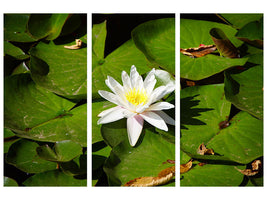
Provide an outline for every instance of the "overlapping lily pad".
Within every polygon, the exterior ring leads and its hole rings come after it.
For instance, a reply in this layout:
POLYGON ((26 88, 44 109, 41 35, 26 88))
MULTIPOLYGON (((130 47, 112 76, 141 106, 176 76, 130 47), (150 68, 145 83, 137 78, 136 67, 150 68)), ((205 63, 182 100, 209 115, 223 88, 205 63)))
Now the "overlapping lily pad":
POLYGON ((175 18, 167 18, 163 19, 154 20, 144 23, 140 25, 132 31, 132 37, 137 48, 141 50, 149 61, 158 65, 173 74, 175 74, 175 18))
MULTIPOLYGON (((215 55, 210 54, 199 58, 192 58, 188 56, 181 54, 180 59, 180 74, 181 78, 185 78, 193 80, 198 80, 203 79, 218 73, 224 70, 233 66, 242 65, 246 64, 247 58, 238 58, 232 59, 215 55)), ((209 32, 212 28, 217 28, 221 29, 233 44, 238 47, 243 43, 235 37, 237 31, 233 28, 229 26, 223 24, 212 22, 197 20, 189 20, 181 19, 180 32, 180 48, 184 49, 197 47, 201 44, 209 45, 214 43, 213 42, 209 32)))
MULTIPOLYGON (((112 185, 123 185, 129 181, 139 177, 150 176, 156 177, 160 171, 173 165, 170 164, 164 164, 168 159, 173 160, 175 159, 175 145, 166 141, 159 135, 155 133, 150 130, 146 129, 144 137, 141 144, 137 148, 132 148, 127 140, 125 140, 117 146, 113 148, 110 156, 105 164, 104 169, 108 177, 109 183, 112 185)), ((174 180, 167 185, 172 187, 175 183, 174 180)))
POLYGON ((36 174, 29 178, 24 182, 23 181, 23 185, 28 186, 86 186, 87 184, 87 180, 85 179, 77 179, 72 176, 69 176, 58 170, 53 170, 51 171, 44 172, 42 173, 36 174))
POLYGON ((255 14, 253 13, 249 14, 245 13, 231 14, 226 13, 224 14, 219 14, 234 26, 234 27, 239 29, 250 22, 259 20, 264 15, 260 14, 255 14))
POLYGON ((54 142, 64 140, 72 140, 79 143, 83 146, 86 146, 86 104, 77 107, 70 111, 70 110, 75 104, 48 91, 37 86, 31 79, 29 74, 19 74, 7 78, 5 81, 5 114, 5 127, 15 131, 19 136, 42 141, 49 141, 54 142))
POLYGON ((52 170, 56 169, 57 165, 56 163, 51 162, 44 160, 37 155, 36 148, 40 145, 35 142, 25 139, 21 139, 13 144, 10 148, 6 158, 6 161, 10 164, 25 172, 30 173, 38 173, 43 172, 48 170, 52 170))
POLYGON ((28 22, 28 27, 27 27, 30 33, 34 38, 39 39, 45 38, 47 40, 53 40, 57 38, 60 34, 62 28, 68 17, 68 14, 32 14, 28 22), (39 25, 42 24, 42 26, 39 25))
MULTIPOLYGON (((82 47, 82 48, 75 50, 70 50, 63 47, 76 44, 74 41, 70 43, 58 45, 51 41, 52 42, 46 43, 40 42, 36 47, 32 48, 30 52, 31 56, 31 71, 33 80, 39 85, 57 94, 73 99, 86 99, 87 89, 87 48, 82 47)), ((83 41, 83 38, 80 39, 83 41)))
MULTIPOLYGON (((230 101, 237 107, 240 109, 248 112, 260 119, 264 118, 263 117, 263 65, 257 65, 244 71, 238 72, 236 70, 232 70, 226 71, 225 76, 225 90, 226 98, 230 101)), ((260 55, 259 60, 262 60, 262 57, 260 55)))
MULTIPOLYGON (((243 174, 238 171, 235 167, 237 166, 233 165, 229 165, 211 164, 207 164, 202 166, 196 165, 189 171, 186 173, 181 175, 181 179, 180 184, 182 186, 231 186, 235 185, 237 186, 241 184, 243 179, 243 174)), ((242 166, 238 166, 239 169, 243 169, 246 167, 242 166)))
POLYGON ((212 138, 219 132, 219 123, 226 120, 229 117, 231 104, 225 99, 224 92, 224 84, 219 84, 217 85, 212 85, 193 87, 186 88, 181 91, 181 140, 181 149, 186 152, 191 154, 193 156, 197 156, 197 150, 200 144, 208 142, 212 138))

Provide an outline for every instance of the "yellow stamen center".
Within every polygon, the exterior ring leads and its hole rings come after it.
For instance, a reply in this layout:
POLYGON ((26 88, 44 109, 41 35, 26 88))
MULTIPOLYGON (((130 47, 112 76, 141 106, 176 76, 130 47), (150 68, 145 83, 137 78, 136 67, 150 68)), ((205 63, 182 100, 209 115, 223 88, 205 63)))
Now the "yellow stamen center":
POLYGON ((125 94, 126 99, 131 103, 136 106, 142 103, 145 103, 147 99, 148 98, 145 90, 144 89, 140 90, 141 89, 136 90, 136 88, 132 88, 134 89, 131 89, 126 93, 125 94))

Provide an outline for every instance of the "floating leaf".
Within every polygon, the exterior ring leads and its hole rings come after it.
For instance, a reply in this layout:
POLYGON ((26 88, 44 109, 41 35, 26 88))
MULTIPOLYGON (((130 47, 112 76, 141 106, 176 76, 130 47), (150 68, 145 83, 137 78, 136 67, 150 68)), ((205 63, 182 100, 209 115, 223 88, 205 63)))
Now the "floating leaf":
POLYGON ((191 169, 192 165, 192 159, 191 159, 185 164, 180 164, 180 174, 186 173, 187 172, 191 169))
POLYGON ((212 28, 210 31, 210 35, 211 35, 214 42, 221 55, 226 57, 233 58, 237 58, 239 57, 239 53, 237 49, 227 37, 223 31, 221 29, 217 28, 212 28))
POLYGON ((259 173, 259 172, 262 168, 262 164, 260 160, 256 160, 251 163, 252 169, 247 169, 241 170, 237 168, 236 169, 243 174, 247 176, 254 176, 259 173))
POLYGON ((9 187, 12 186, 10 187, 18 186, 18 183, 13 179, 8 177, 4 177, 4 186, 7 187, 7 186, 9 187))
POLYGON ((234 26, 234 27, 238 29, 242 28, 242 27, 250 22, 258 20, 261 18, 262 18, 263 14, 244 13, 232 14, 226 13, 228 14, 219 14, 234 26))
POLYGON ((163 170, 159 173, 157 177, 144 177, 136 178, 126 183, 124 186, 137 187, 141 187, 156 186, 165 184, 169 182, 175 175, 175 166, 174 166, 167 168, 163 170))
POLYGON ((9 149, 10 146, 15 142, 20 139, 20 138, 15 135, 12 131, 6 128, 4 128, 4 153, 7 153, 9 149))
POLYGON ((87 184, 87 180, 85 179, 77 179, 72 176, 69 176, 57 170, 52 170, 54 171, 49 171, 41 173, 36 174, 32 176, 25 181, 24 180, 23 185, 28 186, 86 186, 87 184))
POLYGON ((23 42, 33 42, 37 40, 38 39, 34 39, 28 32, 27 27, 30 16, 29 14, 5 14, 4 17, 4 40, 8 41, 23 42))
MULTIPOLYGON (((175 151, 175 145, 166 141, 158 134, 154 133, 148 129, 145 129, 144 137, 138 146, 134 148, 130 146, 128 140, 124 140, 118 145, 114 147, 111 152, 110 156, 105 163, 104 170, 108 176, 108 180, 110 185, 122 185, 126 184, 129 180, 133 180, 137 177, 157 177, 158 173, 162 170, 168 167, 164 162, 169 159, 174 159, 175 151), (160 149, 157 147, 161 147, 160 149)), ((174 185, 173 181, 166 186, 174 185)))
POLYGON ((45 38, 47 40, 53 40, 57 38, 60 34, 62 28, 64 24, 68 17, 68 14, 32 14, 28 22, 28 29, 30 33, 34 38, 39 39, 45 38))
POLYGON ((205 145, 204 144, 203 142, 198 148, 197 153, 201 155, 214 155, 214 153, 213 149, 207 149, 205 145))
POLYGON ((234 69, 225 72, 225 93, 227 100, 231 101, 236 107, 240 109, 248 112, 261 120, 263 117, 263 65, 257 65, 244 71, 238 72, 234 69))
POLYGON ((40 158, 41 157, 42 158, 50 161, 67 162, 73 159, 79 155, 82 154, 82 147, 78 144, 74 142, 66 140, 64 141, 56 142, 52 150, 48 145, 44 145, 37 148, 37 152, 40 158))
MULTIPOLYGON (((231 59, 210 54, 199 58, 192 58, 181 53, 180 56, 180 77, 183 78, 193 80, 200 80, 208 77, 223 71, 228 68, 235 66, 241 66, 245 64, 248 58, 241 58, 231 59)), ((212 45, 213 41, 208 32, 213 28, 218 28, 222 30, 228 37, 230 41, 235 45, 233 46, 239 47, 242 43, 241 41, 235 38, 236 30, 229 26, 223 24, 212 22, 197 20, 191 20, 181 19, 180 28, 180 48, 185 49, 192 47, 197 47, 201 44, 212 45)))
MULTIPOLYGON (((52 41, 48 44, 41 42, 30 50, 31 58, 30 67, 33 80, 39 85, 55 93, 71 99, 86 99, 87 89, 87 48, 83 48, 76 50, 71 50, 63 48, 66 45, 72 45, 72 43, 57 45, 52 41)), ((83 42, 83 36, 81 39, 83 42)))
POLYGON ((4 106, 5 110, 4 114, 5 120, 5 127, 15 131, 19 136, 40 141, 48 141, 53 142, 65 140, 71 140, 77 142, 83 146, 86 146, 86 104, 77 107, 72 110, 70 110, 75 104, 71 102, 37 86, 31 79, 29 74, 19 74, 6 78, 5 81, 4 98, 5 102, 4 106))
POLYGON ((189 56, 193 58, 197 58, 202 57, 213 52, 217 50, 217 47, 214 45, 200 45, 199 47, 184 49, 181 48, 180 51, 182 54, 189 56))
POLYGON ((186 173, 180 175, 181 179, 180 184, 182 186, 237 186, 241 184, 244 177, 241 173, 236 170, 234 165, 212 164, 208 164, 201 166, 197 165, 189 171, 186 173))
POLYGON ((138 49, 140 49, 144 53, 146 57, 149 61, 158 65, 172 74, 175 74, 175 18, 166 18, 164 19, 153 20, 142 24, 135 28, 132 32, 132 37, 138 49))
POLYGON ((22 60, 29 58, 29 55, 25 54, 21 49, 15 46, 9 42, 4 41, 4 55, 9 55, 15 58, 15 59, 22 60))
POLYGON ((44 172, 44 171, 56 169, 57 166, 56 163, 50 162, 42 159, 37 155, 36 148, 40 146, 35 142, 29 141, 31 140, 22 139, 12 144, 7 154, 6 159, 7 163, 13 165, 19 169, 25 172, 30 173, 37 173, 44 172))

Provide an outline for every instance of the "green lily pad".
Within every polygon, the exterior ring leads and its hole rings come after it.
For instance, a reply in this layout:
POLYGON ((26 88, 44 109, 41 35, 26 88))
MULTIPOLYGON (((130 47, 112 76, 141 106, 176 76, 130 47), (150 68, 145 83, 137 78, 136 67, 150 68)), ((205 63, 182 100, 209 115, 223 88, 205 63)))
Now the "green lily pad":
POLYGON ((243 13, 245 14, 239 13, 241 14, 219 14, 234 26, 234 27, 239 29, 250 22, 258 20, 261 18, 262 18, 263 14, 259 14, 243 13))
POLYGON ((4 128, 4 153, 7 153, 9 149, 10 146, 15 142, 20 139, 20 138, 15 135, 12 131, 6 128, 4 128))
POLYGON ((57 38, 60 34, 62 28, 64 24, 68 17, 68 14, 32 14, 28 22, 28 29, 30 33, 34 38, 39 39, 45 38, 47 40, 53 40, 57 38))
POLYGON ((41 141, 48 141, 53 142, 65 140, 70 140, 77 142, 83 146, 86 146, 86 103, 71 110, 70 110, 75 104, 52 93, 37 86, 31 79, 29 74, 19 74, 6 78, 5 81, 4 98, 5 102, 4 107, 5 127, 10 129, 16 132, 18 136, 41 141))
POLYGON ((60 167, 65 174, 71 176, 83 175, 87 173, 87 154, 83 154, 79 156, 68 162, 63 162, 59 163, 60 167))
MULTIPOLYGON (((237 170, 235 165, 229 165, 211 164, 207 164, 203 166, 195 165, 191 170, 186 173, 180 175, 180 185, 183 186, 237 186, 241 184, 243 179, 244 175, 237 170)), ((238 166, 239 169, 243 169, 246 167, 242 166, 238 166)))
POLYGON ((28 14, 5 14, 4 17, 4 40, 8 41, 23 42, 33 42, 37 40, 30 35, 27 29, 28 21, 30 17, 30 15, 28 14))
POLYGON ((135 28, 132 32, 132 37, 137 48, 141 50, 149 61, 158 65, 172 74, 175 74, 175 18, 166 18, 164 19, 160 19, 147 22, 142 24, 135 28))
MULTIPOLYGON (((200 80, 206 78, 222 71, 233 66, 241 66, 245 64, 248 58, 240 58, 232 59, 215 55, 209 54, 205 56, 198 58, 192 58, 186 55, 180 54, 180 77, 193 80, 200 80)), ((235 37, 236 30, 230 26, 218 23, 198 20, 191 20, 181 19, 180 30, 180 48, 184 49, 197 47, 201 44, 210 45, 214 43, 209 33, 212 28, 217 28, 222 30, 234 46, 238 47, 243 43, 235 37)))
POLYGON ((92 62, 95 63, 91 66, 93 67, 92 70, 97 66, 97 63, 101 64, 102 61, 103 63, 104 58, 104 54, 106 37, 107 33, 106 28, 106 21, 102 22, 104 23, 96 24, 94 24, 92 30, 92 62))
POLYGON ((241 38, 246 38, 250 40, 263 40, 263 18, 262 18, 258 21, 254 21, 247 24, 240 29, 236 35, 236 37, 241 38))
POLYGON ((56 163, 50 162, 42 159, 37 155, 36 148, 40 146, 35 142, 26 139, 22 139, 12 144, 7 154, 6 159, 7 163, 8 163, 27 173, 37 173, 44 172, 44 171, 56 169, 57 165, 56 163))
POLYGON ((131 66, 135 65, 139 74, 143 74, 148 72, 151 70, 148 66, 148 62, 147 62, 145 57, 135 46, 132 40, 129 40, 115 50, 104 59, 103 63, 97 64, 97 66, 93 66, 92 77, 92 85, 95 85, 92 88, 92 99, 100 98, 100 95, 98 94, 98 90, 103 90, 110 91, 108 87, 107 87, 105 83, 105 79, 109 76, 113 77, 116 80, 121 84, 121 75, 122 71, 126 71, 129 75, 131 66))
POLYGON ((29 55, 26 54, 19 48, 10 43, 11 42, 4 41, 4 53, 5 55, 9 55, 19 60, 23 60, 29 58, 29 55))
POLYGON ((18 183, 13 179, 8 177, 4 177, 4 184, 5 188, 7 186, 15 187, 13 186, 18 186, 18 183))
MULTIPOLYGON (((33 80, 39 85, 55 93, 71 99, 86 99, 87 89, 87 48, 83 48, 74 50, 67 49, 63 47, 75 44, 75 41, 67 44, 57 45, 53 42, 47 44, 42 42, 41 41, 38 45, 30 50, 31 59, 30 66, 33 80)), ((79 39, 83 41, 83 37, 79 39)))
POLYGON ((239 163, 246 164, 250 162, 263 155, 263 121, 255 118, 246 112, 242 111, 236 115, 232 118, 230 122, 230 126, 226 128, 221 130, 220 133, 210 140, 207 144, 207 148, 212 148, 215 153, 228 157, 232 161, 234 161, 239 163))
POLYGON ((70 141, 66 140, 64 141, 56 142, 52 150, 48 145, 43 145, 37 148, 37 152, 40 158, 41 157, 42 158, 50 161, 67 162, 73 159, 82 153, 82 147, 77 143, 70 141))
POLYGON ((26 73, 30 71, 26 63, 27 62, 21 62, 13 71, 11 75, 19 74, 22 73, 26 73))
MULTIPOLYGON (((175 145, 166 141, 159 135, 147 129, 146 130, 145 137, 140 145, 134 148, 130 146, 129 141, 125 140, 118 145, 113 148, 110 156, 106 162, 105 161, 104 170, 108 177, 109 185, 123 185, 129 181, 139 177, 151 176, 156 177, 160 171, 174 165, 168 164, 164 164, 168 159, 175 160, 175 145)), ((173 179, 167 186, 174 186, 175 183, 173 179)))
POLYGON ((257 65, 250 68, 240 73, 233 69, 225 72, 225 93, 227 100, 231 101, 236 107, 242 110, 246 111, 260 119, 264 118, 263 117, 263 65, 257 65))
MULTIPOLYGON (((198 147, 203 143, 205 144, 211 140, 220 130, 219 123, 228 119, 230 113, 231 103, 226 100, 224 94, 224 84, 218 84, 216 85, 196 86, 183 89, 180 96, 181 98, 180 102, 181 104, 181 132, 180 145, 182 150, 191 156, 198 157, 197 151, 198 147)), ((211 157, 214 159, 215 155, 211 157)))
POLYGON ((87 184, 87 180, 85 179, 77 179, 72 176, 69 176, 57 170, 52 170, 54 171, 43 172, 45 173, 39 173, 34 175, 23 182, 23 185, 28 186, 86 186, 87 184))

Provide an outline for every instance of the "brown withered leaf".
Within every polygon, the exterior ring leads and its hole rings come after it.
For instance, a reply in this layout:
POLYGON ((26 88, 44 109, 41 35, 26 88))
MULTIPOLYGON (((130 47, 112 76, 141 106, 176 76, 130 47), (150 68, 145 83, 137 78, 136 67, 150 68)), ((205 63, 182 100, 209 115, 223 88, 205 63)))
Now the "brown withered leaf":
POLYGON ((200 155, 214 155, 214 153, 213 149, 207 149, 205 145, 204 144, 203 142, 199 147, 198 146, 197 153, 200 155))
POLYGON ((180 52, 185 55, 189 56, 193 58, 197 58, 202 57, 213 52, 217 49, 215 45, 201 45, 198 47, 184 49, 180 48, 180 52))
POLYGON ((251 163, 252 169, 247 169, 241 170, 236 167, 235 167, 238 171, 247 176, 253 176, 257 174, 258 174, 262 167, 262 164, 260 160, 256 160, 251 163))
POLYGON ((186 80, 186 85, 190 87, 195 86, 196 85, 194 81, 190 81, 186 80))
POLYGON ((233 58, 237 58, 239 57, 239 53, 238 50, 232 43, 221 29, 217 28, 213 28, 210 30, 210 34, 212 38, 212 39, 216 45, 217 48, 221 55, 226 57, 233 58))
POLYGON ((180 174, 186 173, 187 172, 191 169, 192 165, 192 161, 194 160, 190 159, 186 164, 180 164, 180 174))
POLYGON ((163 170, 159 173, 157 177, 142 177, 136 178, 126 183, 124 186, 135 187, 145 187, 154 186, 163 185, 171 181, 172 179, 175 175, 175 166, 171 166, 163 170))

